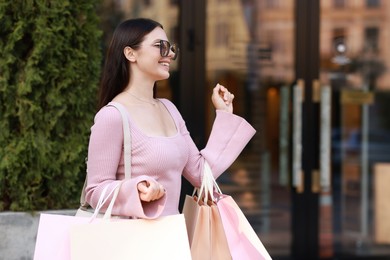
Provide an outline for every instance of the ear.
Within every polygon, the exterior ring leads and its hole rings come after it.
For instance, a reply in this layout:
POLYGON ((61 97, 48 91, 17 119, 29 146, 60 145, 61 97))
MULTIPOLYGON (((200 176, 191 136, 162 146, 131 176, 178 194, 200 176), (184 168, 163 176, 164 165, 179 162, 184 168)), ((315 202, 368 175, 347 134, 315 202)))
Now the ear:
POLYGON ((123 51, 126 58, 128 60, 131 62, 135 62, 136 60, 135 50, 128 46, 126 46, 123 51))

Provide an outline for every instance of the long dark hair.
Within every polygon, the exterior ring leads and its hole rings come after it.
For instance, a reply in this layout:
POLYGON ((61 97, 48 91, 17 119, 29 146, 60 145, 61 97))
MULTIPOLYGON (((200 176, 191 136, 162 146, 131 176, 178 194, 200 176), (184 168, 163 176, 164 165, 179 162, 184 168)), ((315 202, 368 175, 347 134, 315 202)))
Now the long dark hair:
POLYGON ((129 62, 126 58, 123 52, 124 48, 128 46, 136 50, 143 41, 145 36, 157 27, 164 28, 161 24, 153 20, 144 18, 139 18, 135 19, 130 19, 125 21, 118 25, 113 34, 112 39, 107 51, 104 67, 103 68, 98 97, 98 110, 107 104, 117 95, 124 90, 128 84, 130 79, 129 66, 129 62))

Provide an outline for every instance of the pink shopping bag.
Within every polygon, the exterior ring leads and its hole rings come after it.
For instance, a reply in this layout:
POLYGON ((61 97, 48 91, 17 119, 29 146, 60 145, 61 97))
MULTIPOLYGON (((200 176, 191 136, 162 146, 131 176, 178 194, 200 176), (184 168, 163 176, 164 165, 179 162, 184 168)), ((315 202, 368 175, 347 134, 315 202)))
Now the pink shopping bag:
POLYGON ((90 218, 70 216, 66 215, 46 214, 41 213, 40 216, 34 255, 34 260, 70 260, 70 228, 75 225, 85 224, 89 222, 90 218))
POLYGON ((247 219, 232 197, 227 195, 220 195, 217 205, 221 216, 229 247, 233 260, 267 260, 272 259, 247 219))

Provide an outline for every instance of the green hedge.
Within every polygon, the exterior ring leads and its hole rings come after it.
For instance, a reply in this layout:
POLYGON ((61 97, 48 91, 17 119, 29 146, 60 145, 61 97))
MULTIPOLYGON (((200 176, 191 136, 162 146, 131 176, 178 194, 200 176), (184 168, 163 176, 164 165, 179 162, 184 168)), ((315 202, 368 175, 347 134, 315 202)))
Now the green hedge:
POLYGON ((70 208, 77 206, 85 170, 84 160, 87 154, 88 139, 95 109, 97 88, 101 65, 101 32, 99 28, 99 19, 96 13, 97 4, 95 0, 75 1, 55 1, 45 0, 17 1, 0 0, 0 210, 36 210, 70 208))

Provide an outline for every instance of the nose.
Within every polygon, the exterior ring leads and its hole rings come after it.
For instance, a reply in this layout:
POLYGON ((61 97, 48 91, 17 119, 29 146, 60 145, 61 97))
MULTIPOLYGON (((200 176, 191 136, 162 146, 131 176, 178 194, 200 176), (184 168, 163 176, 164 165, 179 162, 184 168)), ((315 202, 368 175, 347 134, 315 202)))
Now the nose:
POLYGON ((168 56, 173 60, 175 60, 177 58, 179 49, 175 46, 171 46, 169 50, 169 52, 168 56))
POLYGON ((175 52, 171 49, 173 48, 169 48, 169 52, 168 56, 172 59, 176 58, 175 57, 175 52))

